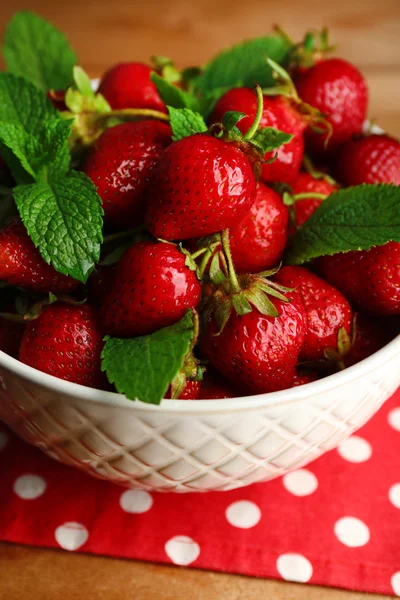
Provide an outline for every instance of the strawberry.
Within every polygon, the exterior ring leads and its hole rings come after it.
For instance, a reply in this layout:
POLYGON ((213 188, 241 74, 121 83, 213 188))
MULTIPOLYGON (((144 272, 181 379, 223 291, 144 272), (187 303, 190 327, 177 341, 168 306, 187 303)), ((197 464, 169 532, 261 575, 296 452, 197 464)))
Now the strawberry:
POLYGON ((258 183, 256 199, 249 212, 230 229, 230 245, 234 264, 238 272, 244 273, 248 272, 256 273, 272 267, 278 263, 286 246, 287 238, 288 210, 278 194, 263 184, 258 183))
POLYGON ((248 212, 256 197, 256 182, 251 163, 247 157, 236 144, 204 134, 197 134, 177 140, 165 150, 156 170, 150 187, 146 215, 146 222, 150 231, 155 237, 170 240, 181 240, 206 236, 230 227, 248 212))
POLYGON ((151 78, 152 69, 148 65, 140 63, 119 63, 108 70, 103 76, 97 92, 103 95, 114 110, 132 108, 152 109, 162 112, 167 112, 166 107, 159 95, 156 87, 151 78))
MULTIPOLYGON (((283 96, 272 97, 264 95, 263 100, 263 111, 259 128, 272 127, 293 135, 292 141, 283 145, 276 151, 265 153, 265 160, 270 160, 276 153, 277 159, 269 164, 263 164, 261 178, 264 182, 290 182, 295 179, 300 169, 304 153, 303 133, 306 128, 306 121, 293 107, 288 99, 283 96)), ((249 115, 237 122, 237 126, 243 134, 249 129, 257 111, 257 100, 255 92, 248 88, 236 88, 225 93, 217 102, 210 119, 212 123, 220 122, 227 111, 239 111, 249 115)))
POLYGON ((321 134, 309 129, 305 136, 307 148, 314 154, 318 156, 326 154, 330 156, 334 155, 342 144, 350 139, 355 134, 360 133, 367 113, 368 95, 367 85, 362 75, 356 67, 343 59, 331 58, 321 61, 307 69, 297 73, 294 80, 299 96, 303 101, 319 110, 325 117, 332 127, 331 135, 327 141, 327 133, 321 134))
POLYGON ((324 278, 341 291, 355 307, 375 315, 400 315, 400 242, 390 242, 382 246, 376 246, 367 251, 354 251, 321 257, 317 261, 318 270, 324 278))
POLYGON ((198 399, 210 400, 215 399, 233 398, 238 396, 238 393, 234 392, 229 382, 219 374, 207 368, 207 371, 204 373, 199 392, 198 399))
POLYGON ((350 350, 343 356, 343 362, 344 366, 348 367, 357 363, 363 360, 376 352, 388 343, 397 334, 393 329, 392 324, 387 322, 382 318, 376 318, 372 319, 367 315, 357 314, 354 325, 354 330, 352 337, 350 350))
POLYGON ((396 185, 400 185, 400 142, 386 135, 369 135, 348 141, 343 147, 339 155, 337 167, 337 174, 339 179, 347 186, 358 185, 364 183, 370 184, 377 183, 392 183, 396 185))
POLYGON ((95 142, 83 166, 82 170, 94 183, 103 203, 105 224, 114 229, 132 227, 140 223, 143 218, 146 199, 146 194, 151 175, 159 160, 164 148, 171 142, 171 131, 169 125, 156 120, 145 120, 137 122, 127 122, 107 129, 95 142))
MULTIPOLYGON (((183 389, 177 399, 182 400, 193 400, 198 399, 200 391, 201 381, 195 381, 187 380, 183 389)), ((170 399, 171 397, 171 388, 169 388, 165 397, 165 398, 170 399)))
POLYGON ((0 279, 12 285, 19 286, 37 292, 69 293, 78 287, 79 282, 56 271, 52 266, 45 263, 40 254, 29 237, 23 224, 14 220, 0 231, 0 279))
MULTIPOLYGON (((310 174, 305 172, 301 172, 295 181, 291 184, 293 196, 304 194, 313 194, 311 193, 321 194, 328 196, 339 189, 324 178, 317 179, 310 174)), ((302 198, 295 199, 294 205, 295 213, 295 223, 296 227, 302 226, 321 204, 324 201, 319 197, 312 197, 302 198)))
POLYGON ((94 308, 86 304, 81 306, 56 303, 45 308, 37 318, 27 324, 21 343, 19 357, 22 362, 41 371, 62 379, 91 387, 101 387, 104 379, 100 366, 100 356, 102 348, 102 335, 94 308))
POLYGON ((164 327, 171 325, 181 319, 188 308, 194 308, 199 304, 201 293, 201 285, 194 271, 186 265, 187 257, 175 245, 168 243, 140 242, 128 249, 118 263, 113 284, 101 306, 101 316, 105 332, 114 336, 128 337, 148 334, 164 327))
POLYGON ((324 359, 326 348, 337 350, 339 329, 344 328, 350 336, 352 320, 352 310, 346 299, 340 292, 307 269, 300 267, 286 266, 277 273, 276 280, 285 286, 296 289, 295 293, 299 295, 305 310, 307 326, 304 342, 300 354, 300 360, 305 361, 324 359))
POLYGON ((303 371, 299 369, 297 369, 293 380, 291 388, 292 387, 297 387, 318 380, 319 376, 317 372, 311 371, 303 371))
POLYGON ((256 308, 242 316, 233 311, 222 331, 218 336, 219 328, 212 315, 209 319, 199 343, 203 357, 210 361, 212 366, 238 386, 239 390, 254 393, 271 392, 288 388, 292 385, 299 354, 303 343, 305 331, 305 316, 300 302, 295 297, 290 304, 274 298, 273 304, 279 313, 279 317, 272 317, 261 314, 256 308))
POLYGON ((16 322, 9 320, 0 317, 0 350, 11 356, 17 358, 20 344, 25 327, 25 323, 16 322))

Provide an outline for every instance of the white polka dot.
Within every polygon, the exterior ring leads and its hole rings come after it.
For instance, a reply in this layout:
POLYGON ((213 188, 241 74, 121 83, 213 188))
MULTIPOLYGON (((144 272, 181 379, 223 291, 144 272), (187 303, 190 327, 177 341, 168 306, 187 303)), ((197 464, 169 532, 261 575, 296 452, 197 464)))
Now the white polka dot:
POLYGON ((340 542, 349 547, 360 547, 366 545, 370 538, 369 529, 365 523, 359 519, 354 517, 343 517, 336 522, 334 526, 334 532, 340 542))
POLYGON ((41 496, 44 492, 46 488, 46 484, 45 480, 41 477, 36 475, 27 474, 20 477, 16 480, 14 484, 13 489, 16 495, 25 500, 32 500, 37 498, 41 496))
POLYGON ((311 494, 318 488, 318 479, 313 473, 306 469, 300 469, 286 474, 282 479, 284 487, 291 493, 296 496, 306 496, 311 494))
POLYGON ((247 529, 255 526, 261 520, 261 512, 258 506, 254 502, 244 500, 242 501, 238 501, 231 504, 227 507, 225 514, 226 518, 230 524, 238 528, 247 529))
POLYGON ((388 415, 388 421, 392 428, 396 430, 396 431, 400 431, 400 407, 399 407, 390 411, 388 415))
POLYGON ((2 450, 7 444, 9 440, 9 437, 5 431, 1 431, 0 429, 0 450, 2 450))
POLYGON ((394 594, 395 594, 398 596, 400 596, 400 571, 397 572, 392 575, 391 579, 391 583, 394 594))
POLYGON ((174 564, 181 565, 188 565, 195 561, 200 554, 200 547, 194 540, 187 536, 175 536, 169 540, 165 545, 165 552, 174 564))
POLYGON ((356 463, 360 463, 366 461, 371 457, 372 453, 372 448, 369 442, 363 438, 354 435, 341 442, 338 448, 338 452, 342 458, 350 462, 356 463))
POLYGON ((389 499, 390 501, 395 507, 400 509, 400 483, 397 483, 392 486, 389 491, 389 499))
POLYGON ((152 507, 153 501, 151 494, 146 491, 142 490, 127 490, 121 494, 120 501, 120 506, 125 512, 138 514, 146 512, 152 507))
POLYGON ((309 560, 302 555, 294 553, 287 553, 279 556, 276 563, 277 570, 283 579, 287 581, 300 582, 306 583, 311 579, 313 572, 313 568, 309 560))
POLYGON ((71 552, 80 548, 88 539, 89 536, 87 528, 81 524, 74 522, 67 522, 55 529, 55 538, 60 547, 71 552))

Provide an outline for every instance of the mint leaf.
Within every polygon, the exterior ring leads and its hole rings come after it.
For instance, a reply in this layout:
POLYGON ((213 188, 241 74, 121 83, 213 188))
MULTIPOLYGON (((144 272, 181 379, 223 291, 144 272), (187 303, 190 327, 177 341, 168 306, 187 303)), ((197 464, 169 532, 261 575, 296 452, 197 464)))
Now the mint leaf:
POLYGON ((301 264, 317 257, 355 250, 367 250, 373 246, 382 245, 390 241, 400 242, 400 187, 387 184, 372 185, 364 184, 341 190, 329 196, 296 233, 292 239, 284 261, 290 264, 301 264))
POLYGON ((58 176, 65 174, 69 164, 69 151, 67 142, 70 135, 72 122, 63 120, 47 98, 32 83, 11 74, 1 73, 0 78, 0 142, 2 146, 4 158, 9 165, 14 177, 19 184, 29 183, 40 178, 44 170, 58 176))
POLYGON ((33 151, 36 144, 35 138, 25 131, 21 126, 17 124, 0 121, 0 138, 2 145, 2 155, 10 168, 15 179, 20 183, 28 183, 35 179, 35 171, 29 160, 28 155, 30 153, 29 148, 33 151))
POLYGON ((102 214, 101 201, 91 180, 83 173, 73 171, 55 181, 16 186, 12 192, 20 215, 32 240, 46 262, 51 263, 56 270, 85 283, 99 258, 102 239, 102 214))
POLYGON ((168 106, 173 142, 197 133, 203 133, 207 131, 207 126, 202 116, 198 113, 186 108, 178 109, 168 106))
POLYGON ((152 81, 155 83, 158 93, 165 104, 174 108, 188 108, 195 111, 199 111, 199 103, 196 97, 189 93, 181 89, 169 82, 163 77, 154 72, 153 72, 151 76, 152 81))
POLYGON ((63 33, 44 19, 29 11, 22 11, 15 14, 8 26, 5 33, 5 41, 3 47, 3 55, 9 71, 21 76, 35 84, 39 88, 45 92, 51 89, 59 90, 67 88, 72 82, 72 69, 77 61, 76 56, 63 33))
POLYGON ((60 115, 47 97, 31 83, 21 77, 8 73, 0 73, 0 117, 2 121, 19 125, 21 125, 26 132, 35 135, 42 131, 44 125, 61 119, 60 115))
POLYGON ((125 394, 128 399, 141 401, 153 404, 160 404, 170 384, 181 368, 185 357, 190 349, 194 334, 193 319, 193 313, 189 310, 184 317, 177 323, 169 327, 164 328, 150 335, 129 339, 113 338, 107 337, 102 354, 102 370, 106 372, 109 381, 115 385, 118 392, 125 394))
POLYGON ((254 143, 262 149, 264 153, 269 152, 278 148, 282 145, 287 143, 291 141, 293 137, 293 134, 288 134, 274 128, 270 127, 266 127, 257 131, 253 137, 252 136, 251 142, 254 143))
POLYGON ((280 64, 286 57, 289 47, 286 41, 279 37, 271 36, 269 37, 262 37, 243 42, 223 51, 206 66, 202 74, 196 78, 195 83, 197 89, 204 93, 220 87, 235 87, 239 85, 251 87, 257 83, 263 87, 271 86, 274 82, 271 68, 266 62, 267 56, 280 64))

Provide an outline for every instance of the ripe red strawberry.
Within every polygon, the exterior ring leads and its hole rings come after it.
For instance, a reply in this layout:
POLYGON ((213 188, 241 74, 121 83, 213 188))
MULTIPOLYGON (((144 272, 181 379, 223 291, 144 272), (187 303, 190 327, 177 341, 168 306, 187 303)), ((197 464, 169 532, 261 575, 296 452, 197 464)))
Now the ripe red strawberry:
POLYGON ((258 183, 256 199, 249 212, 230 229, 230 246, 234 265, 238 272, 245 273, 257 273, 274 266, 278 263, 284 251, 287 241, 288 210, 281 198, 277 193, 263 184, 258 183))
POLYGON ((332 155, 336 153, 340 146, 354 135, 361 132, 363 123, 366 117, 368 100, 368 91, 366 83, 362 75, 356 67, 343 59, 331 58, 319 62, 308 69, 298 73, 294 80, 299 95, 302 100, 316 108, 323 114, 332 127, 332 134, 325 148, 325 142, 327 137, 326 133, 322 134, 308 130, 305 137, 307 146, 313 154, 320 156, 326 154, 332 155))
POLYGON ((161 99, 158 93, 155 85, 150 78, 152 70, 148 65, 140 63, 119 63, 108 70, 104 75, 100 83, 98 92, 103 95, 113 110, 131 108, 136 108, 151 109, 163 112, 167 112, 165 104, 161 99))
POLYGON ((252 167, 247 157, 237 145, 205 134, 198 134, 176 141, 164 151, 150 186, 146 215, 146 222, 149 229, 155 237, 170 240, 180 240, 206 236, 230 227, 248 211, 255 200, 256 192, 256 182, 252 167))
POLYGON ((400 142, 386 135, 370 135, 351 140, 344 145, 339 155, 337 167, 338 178, 347 186, 358 185, 364 183, 372 184, 375 183, 392 183, 396 185, 400 185, 400 142))
POLYGON ((212 366, 237 385, 239 389, 252 393, 260 393, 271 392, 287 388, 292 385, 299 354, 304 341, 305 327, 305 319, 304 310, 297 298, 293 297, 293 302, 287 303, 273 298, 273 303, 280 314, 276 318, 263 315, 256 309, 242 316, 233 311, 221 333, 217 335, 219 329, 212 315, 211 316, 200 339, 200 347, 203 357, 209 360, 212 366))
POLYGON ((309 371, 301 371, 297 369, 293 380, 292 387, 297 387, 318 380, 319 377, 317 372, 309 371))
POLYGON ((352 335, 352 342, 350 350, 343 357, 343 362, 346 367, 353 365, 373 354, 387 344, 396 334, 396 329, 393 329, 392 324, 382 319, 376 318, 372 319, 368 315, 357 314, 354 325, 355 332, 352 335))
POLYGON ((30 239, 25 228, 22 223, 14 221, 0 230, 0 279, 12 285, 19 286, 37 292, 67 293, 75 290, 80 282, 57 272, 52 266, 46 264, 30 239))
POLYGON ((173 244, 165 243, 141 242, 134 245, 123 255, 117 266, 114 282, 101 308, 102 323, 106 333, 114 336, 129 337, 148 334, 162 328, 173 324, 183 317, 187 309, 196 307, 200 301, 201 285, 195 273, 185 263, 187 257, 173 244))
POLYGON ((22 336, 24 332, 25 327, 25 323, 16 322, 9 320, 0 317, 0 350, 11 356, 16 358, 18 356, 19 348, 22 336))
POLYGON ((154 169, 158 163, 165 147, 171 143, 171 130, 168 124, 150 119, 137 122, 127 122, 108 129, 95 142, 84 164, 82 169, 90 178, 96 186, 103 203, 105 224, 112 228, 127 228, 132 227, 140 223, 144 215, 147 189, 154 169))
POLYGON ((198 399, 208 400, 217 399, 233 398, 239 396, 240 394, 233 391, 231 384, 219 374, 216 372, 212 372, 208 367, 207 370, 204 374, 201 383, 198 399))
POLYGON ((339 329, 344 328, 350 336, 352 320, 352 310, 346 299, 340 292, 307 269, 300 267, 285 266, 277 274, 275 279, 285 286, 295 288, 303 304, 306 314, 307 328, 303 345, 300 354, 300 361, 324 359, 324 350, 328 348, 338 350, 338 337, 339 329))
POLYGON ((100 366, 100 356, 102 348, 102 335, 94 309, 87 304, 80 306, 57 303, 46 307, 37 318, 27 324, 21 343, 19 358, 24 363, 39 370, 59 378, 91 387, 101 387, 104 379, 100 366))
MULTIPOLYGON (((325 178, 317 179, 310 174, 302 171, 297 178, 292 184, 292 193, 294 196, 299 194, 310 193, 324 194, 324 195, 328 196, 338 190, 338 188, 330 183, 325 178)), ((295 221, 296 227, 302 226, 321 204, 324 201, 319 197, 314 198, 310 197, 296 200, 294 204, 295 214, 295 221)))
MULTIPOLYGON (((184 388, 177 399, 182 400, 193 400, 198 399, 200 391, 201 381, 195 381, 187 380, 185 384, 184 388)), ((171 397, 171 388, 169 388, 165 397, 165 398, 170 399, 171 397)))
POLYGON ((369 313, 379 315, 400 315, 400 243, 390 242, 382 246, 376 246, 367 251, 355 251, 320 257, 317 262, 318 268, 323 277, 342 292, 354 306, 369 313))
MULTIPOLYGON (((263 164, 261 179, 266 182, 290 182, 295 179, 300 169, 304 153, 303 133, 306 127, 306 121, 292 106, 289 100, 282 96, 264 96, 264 106, 259 129, 267 127, 274 127, 286 133, 293 134, 293 139, 288 143, 280 147, 277 151, 270 152, 265 154, 265 160, 272 158, 276 152, 278 158, 270 164, 263 164)), ((225 93, 216 104, 210 119, 212 123, 220 122, 227 111, 239 111, 249 115, 237 122, 237 126, 243 134, 249 129, 255 117, 257 109, 257 100, 255 92, 248 88, 236 88, 225 93)))

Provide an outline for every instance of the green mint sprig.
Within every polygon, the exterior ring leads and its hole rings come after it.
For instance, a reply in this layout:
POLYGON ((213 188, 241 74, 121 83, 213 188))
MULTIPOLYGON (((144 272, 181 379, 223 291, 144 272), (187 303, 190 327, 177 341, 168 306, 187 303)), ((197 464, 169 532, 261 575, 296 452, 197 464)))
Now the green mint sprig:
POLYGON ((207 126, 202 116, 198 113, 186 108, 182 108, 178 109, 168 106, 168 110, 170 118, 170 123, 172 131, 172 137, 173 141, 177 141, 185 137, 199 133, 203 133, 207 131, 207 126))
POLYGON ((169 327, 164 328, 152 334, 129 339, 106 337, 105 345, 102 354, 102 370, 106 372, 109 381, 114 384, 118 392, 125 394, 128 399, 141 401, 153 404, 159 404, 164 397, 170 384, 183 366, 185 357, 191 348, 195 333, 193 312, 189 310, 179 322, 169 327))
POLYGON ((287 41, 280 37, 274 36, 256 38, 243 42, 223 51, 206 65, 201 75, 196 78, 194 82, 197 91, 204 94, 218 88, 243 86, 252 87, 256 83, 263 87, 273 85, 272 68, 266 64, 266 57, 271 58, 278 63, 284 63, 289 49, 287 41))
POLYGON ((70 156, 68 142, 71 130, 71 121, 65 121, 42 92, 27 80, 9 73, 0 73, 0 142, 3 157, 9 165, 17 183, 13 195, 20 215, 32 240, 46 262, 51 264, 58 271, 85 283, 99 258, 102 239, 102 208, 100 199, 93 184, 84 174, 69 170, 70 156))
POLYGON ((66 89, 72 82, 72 68, 77 63, 77 58, 69 43, 63 33, 43 18, 29 11, 22 11, 15 14, 7 26, 3 48, 3 55, 9 71, 30 81, 43 91, 47 93, 50 89, 61 90, 66 89))
POLYGON ((292 239, 285 257, 285 262, 291 264, 302 264, 320 256, 329 255, 356 250, 367 250, 373 246, 383 245, 390 241, 400 242, 400 187, 389 184, 365 184, 340 190, 329 196, 296 233, 292 239))

